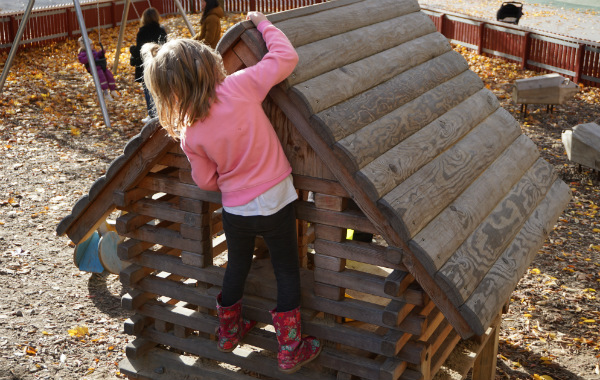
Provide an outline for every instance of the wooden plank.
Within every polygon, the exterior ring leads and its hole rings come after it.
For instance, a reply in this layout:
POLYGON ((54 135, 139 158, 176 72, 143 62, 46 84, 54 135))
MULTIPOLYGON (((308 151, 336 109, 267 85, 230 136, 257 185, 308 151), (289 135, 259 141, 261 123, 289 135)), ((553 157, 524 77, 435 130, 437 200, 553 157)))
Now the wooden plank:
POLYGON ((478 285, 469 298, 460 309, 461 313, 468 319, 476 334, 481 335, 500 311, 529 265, 533 259, 537 251, 552 229, 556 221, 570 200, 571 196, 568 186, 560 180, 556 180, 545 197, 531 214, 517 235, 478 285))
POLYGON ((157 294, 141 291, 137 289, 133 289, 121 297, 121 304, 122 308, 129 311, 133 311, 135 310, 148 301, 155 298, 157 294))
MULTIPOLYGON (((191 336, 185 339, 179 338, 169 334, 159 332, 153 329, 146 329, 143 336, 148 339, 155 340, 162 344, 168 345, 189 353, 237 366, 253 372, 276 378, 280 375, 275 358, 264 356, 257 352, 246 350, 241 347, 236 348, 233 355, 214 350, 214 342, 199 337, 191 336)), ((339 370, 344 370, 348 372, 367 379, 378 380, 380 375, 380 366, 376 361, 344 353, 327 348, 323 348, 321 353, 314 362, 323 366, 339 370)), ((315 371, 310 369, 311 366, 304 366, 297 372, 285 376, 291 380, 303 380, 308 378, 318 380, 333 380, 336 376, 322 371, 315 371)), ((266 350, 277 351, 277 344, 274 334, 259 329, 265 337, 261 340, 266 346, 266 350)), ((387 380, 389 377, 381 377, 387 380)))
POLYGON ((153 192, 146 189, 134 188, 126 191, 122 191, 116 190, 113 194, 113 201, 116 207, 120 207, 122 208, 127 206, 145 197, 153 194, 153 192))
POLYGON ((392 18, 418 11, 420 6, 415 2, 399 2, 395 0, 381 0, 376 3, 366 2, 359 2, 338 7, 327 9, 314 13, 291 18, 277 22, 277 27, 282 30, 296 48, 306 44, 340 34, 392 18), (337 20, 332 24, 330 20, 337 20), (308 29, 312 33, 305 33, 308 29))
POLYGON ((173 167, 183 169, 190 169, 190 163, 185 154, 180 154, 168 152, 156 163, 169 167, 173 167))
POLYGON ((135 231, 140 227, 154 220, 154 218, 150 216, 137 214, 138 213, 127 213, 118 217, 116 221, 115 228, 119 235, 123 236, 131 231, 135 231))
POLYGON ((556 179, 556 174, 552 165, 540 157, 496 207, 491 212, 440 269, 434 276, 442 284, 442 288, 446 290, 451 301, 458 307, 468 298, 502 253, 514 238, 533 211, 544 198, 556 179))
POLYGON ((221 203, 221 193, 202 190, 195 185, 190 184, 178 183, 172 178, 168 176, 160 174, 149 174, 138 183, 138 187, 154 191, 177 195, 184 197, 206 201, 219 204, 221 203))
POLYGON ((392 300, 386 307, 384 311, 382 316, 382 320, 385 325, 395 327, 399 325, 409 314, 413 310, 415 305, 405 303, 400 301, 392 300))
POLYGON ((488 339, 480 353, 478 354, 473 367, 472 380, 486 380, 495 378, 497 363, 498 346, 500 327, 498 324, 497 326, 493 326, 488 339))
POLYGON ((208 224, 208 217, 203 217, 203 215, 180 209, 180 207, 172 202, 150 199, 142 199, 125 208, 125 211, 139 214, 162 220, 166 220, 187 225, 200 227, 208 224))
POLYGON ((318 113, 380 84, 394 77, 435 57, 451 50, 448 41, 440 33, 432 33, 421 37, 341 67, 331 68, 331 70, 320 75, 307 80, 292 87, 291 92, 298 99, 302 99, 306 110, 306 116, 318 113))
MULTIPOLYGON (((499 105, 494 94, 486 89, 482 89, 469 97, 399 143, 364 166, 357 175, 357 180, 376 191, 370 196, 374 199, 378 199, 389 192, 426 164, 451 146, 491 114, 498 109, 499 105)), ((467 94, 456 94, 456 101, 461 101, 460 97, 467 94)), ((440 113, 436 110, 432 110, 435 115, 440 113)), ((414 126, 411 130, 416 130, 419 126, 414 126)), ((403 116, 401 120, 410 116, 403 116)))
POLYGON ((434 274, 450 257, 473 231, 531 166, 539 156, 539 151, 533 142, 526 136, 522 135, 512 144, 453 202, 415 236, 409 243, 411 249, 421 261, 430 274, 434 274), (502 178, 501 182, 497 178, 502 178))
POLYGON ((142 332, 145 327, 149 325, 153 322, 152 318, 145 317, 139 314, 135 314, 127 319, 124 323, 124 332, 129 335, 138 335, 142 332))
POLYGON ((378 231, 373 224, 362 212, 354 210, 338 211, 333 211, 317 208, 314 204, 309 202, 297 201, 295 203, 296 215, 298 219, 304 220, 312 223, 316 223, 339 227, 348 228, 370 233, 377 233, 378 231))
POLYGON ((449 51, 441 55, 425 62, 378 85, 312 116, 311 123, 325 141, 330 145, 354 133, 369 124, 381 118, 391 111, 397 109, 433 89, 450 78, 467 70, 468 66, 462 57, 457 52, 449 51), (447 72, 444 76, 437 75, 430 78, 427 73, 431 71, 438 73, 443 66, 447 72), (401 87, 404 91, 397 91, 401 87))
POLYGON ((345 289, 335 286, 327 284, 328 283, 314 282, 313 288, 314 294, 318 297, 324 298, 330 300, 339 301, 343 301, 345 298, 345 289))
POLYGON ((400 270, 407 270, 402 264, 393 264, 387 261, 386 256, 386 248, 384 247, 368 243, 347 240, 343 242, 336 242, 320 239, 315 239, 314 244, 314 248, 316 252, 322 253, 327 255, 365 263, 367 264, 400 270))
POLYGON ((127 358, 134 359, 134 360, 143 356, 150 349, 155 347, 159 344, 149 339, 138 337, 134 341, 130 342, 126 345, 125 351, 127 358))
POLYGON ((143 356, 135 359, 125 358, 119 364, 119 369, 121 373, 127 376, 131 379, 142 380, 171 380, 175 379, 198 380, 214 379, 225 380, 256 380, 256 378, 231 370, 224 369, 216 364, 208 362, 194 355, 179 354, 159 348, 152 348, 146 352, 143 356))
POLYGON ((150 242, 177 249, 199 253, 204 253, 204 247, 196 240, 185 238, 177 231, 149 225, 144 225, 134 231, 128 232, 125 236, 133 239, 150 242))
POLYGON ((293 178, 294 182, 294 186, 298 189, 312 191, 315 193, 334 195, 347 198, 349 197, 348 193, 340 183, 332 180, 322 179, 300 175, 294 175, 293 178))
POLYGON ((412 335, 407 333, 391 329, 383 337, 384 341, 382 344, 382 350, 386 356, 391 357, 397 355, 407 343, 411 339, 412 335))
POLYGON ((322 74, 333 69, 347 65, 422 36, 436 31, 435 26, 430 21, 429 17, 423 13, 413 13, 373 24, 341 34, 335 35, 306 45, 300 46, 296 49, 300 59, 296 69, 288 79, 288 85, 295 85, 322 74), (346 49, 344 54, 339 54, 340 46, 361 46, 361 49, 346 49))
POLYGON ((447 358, 452 352, 460 340, 460 336, 454 331, 451 331, 440 347, 441 347, 436 353, 432 355, 431 362, 431 373, 436 373, 447 358))
POLYGON ((422 91, 413 92, 414 98, 355 132, 339 140, 334 146, 337 156, 345 155, 349 157, 346 161, 350 171, 357 171, 399 144, 408 137, 425 127, 480 90, 483 86, 480 78, 474 73, 470 71, 464 71, 464 62, 455 62, 458 58, 453 54, 446 54, 438 60, 429 61, 422 70, 411 70, 403 75, 410 77, 411 82, 421 82, 421 76, 429 78, 422 91), (451 93, 455 96, 447 97, 447 93, 451 93), (426 73, 421 71, 427 69, 426 73))
POLYGON ((346 240, 347 232, 346 228, 330 226, 322 224, 314 224, 314 231, 316 239, 322 239, 337 242, 342 242, 346 240))
POLYGON ((119 275, 120 282, 124 285, 130 287, 135 283, 153 272, 153 269, 143 267, 135 264, 131 264, 122 270, 119 275))
MULTIPOLYGON (((385 293, 384 290, 385 277, 372 274, 351 269, 346 269, 342 271, 325 270, 328 268, 315 268, 314 275, 315 281, 326 283, 337 286, 389 299, 391 296, 385 293)), ((397 298, 402 298, 400 293, 397 298)), ((399 299, 400 302, 407 302, 402 300, 399 299)))
POLYGON ((404 293, 410 284, 414 281, 414 277, 406 271, 395 270, 385 279, 384 288, 384 293, 393 297, 397 297, 404 293))
POLYGON ((91 203, 87 204, 84 210, 77 210, 77 220, 73 220, 69 225, 64 232, 76 245, 99 226, 114 209, 113 192, 121 190, 126 190, 136 185, 136 184, 168 149, 174 144, 173 140, 161 129, 157 129, 148 139, 144 141, 141 147, 135 149, 131 148, 129 159, 110 179, 91 203))
POLYGON ((347 208, 348 204, 348 198, 339 197, 325 194, 314 193, 314 201, 315 207, 332 211, 343 211, 347 208))
POLYGON ((155 245, 154 243, 147 242, 134 239, 129 239, 119 244, 117 249, 117 253, 118 257, 122 260, 126 260, 127 261, 143 252, 145 250, 155 245))
POLYGON ((421 169, 377 202, 391 219, 390 221, 403 236, 408 241, 464 191, 521 133, 520 126, 508 112, 501 108, 501 112, 495 113, 475 128, 456 144, 421 169))
POLYGON ((315 271, 315 281, 319 282, 328 283, 327 279, 331 271, 332 272, 340 272, 344 271, 346 264, 346 260, 344 259, 329 256, 315 253, 314 257, 315 271), (316 271, 324 274, 321 275, 317 275, 316 271))

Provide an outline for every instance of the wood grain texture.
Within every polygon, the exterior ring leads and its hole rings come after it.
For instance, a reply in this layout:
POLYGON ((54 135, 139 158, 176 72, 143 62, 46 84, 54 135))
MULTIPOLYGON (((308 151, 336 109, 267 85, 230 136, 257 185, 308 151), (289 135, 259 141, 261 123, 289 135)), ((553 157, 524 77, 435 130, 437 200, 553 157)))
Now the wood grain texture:
POLYGON ((367 188, 373 188, 372 199, 378 199, 382 197, 422 167, 451 146, 491 114, 498 109, 499 105, 494 94, 486 89, 482 89, 416 132, 363 167, 357 175, 357 180, 367 188))
POLYGON ((221 194, 217 192, 206 191, 199 188, 194 184, 189 184, 181 183, 171 177, 159 174, 147 174, 139 183, 137 187, 158 192, 163 192, 169 194, 178 195, 183 197, 207 201, 211 203, 221 204, 221 194))
POLYGON ((307 176, 314 178, 331 179, 336 179, 314 150, 300 134, 294 125, 280 109, 268 98, 263 103, 263 109, 271 122, 280 141, 285 154, 293 169, 293 174, 307 176))
POLYGON ((307 109, 313 114, 322 111, 380 84, 409 69, 417 66, 429 60, 451 50, 450 45, 443 35, 436 32, 416 39, 365 58, 361 60, 335 69, 296 85, 290 90, 305 100, 307 109))
POLYGON ((366 1, 350 4, 346 6, 329 9, 314 13, 277 22, 276 26, 284 32, 296 48, 309 43, 337 35, 375 23, 381 22, 399 16, 419 11, 420 7, 416 1, 381 0, 376 2, 366 1))
POLYGON ((66 225, 60 224, 57 233, 65 233, 74 243, 78 243, 91 232, 95 230, 98 226, 114 208, 113 195, 114 190, 127 190, 138 182, 154 164, 170 147, 174 142, 163 130, 159 129, 153 135, 142 142, 135 144, 135 148, 126 149, 130 154, 126 163, 119 162, 119 171, 114 173, 93 201, 77 202, 78 210, 74 206, 72 214, 78 216, 74 219, 70 220, 70 224, 66 225))
POLYGON ((459 308, 462 314, 474 328, 476 334, 483 334, 495 317, 500 311, 528 267, 550 232, 551 232, 556 221, 567 205, 571 198, 570 190, 566 184, 559 179, 555 181, 543 200, 539 204, 508 247, 501 255, 478 285, 464 304, 459 308))
POLYGON ((428 16, 421 12, 406 15, 370 25, 308 44, 301 46, 296 49, 300 59, 296 68, 288 79, 288 85, 292 86, 322 74, 333 69, 344 66, 404 43, 408 41, 436 31, 435 27, 428 16), (344 54, 340 54, 339 46, 360 46, 360 49, 346 49, 344 54))
POLYGON ((516 121, 507 111, 500 108, 499 112, 493 114, 476 127, 456 144, 414 174, 378 202, 393 220, 406 239, 408 241, 464 191, 521 133, 519 125, 516 121))
MULTIPOLYGON (((391 149, 447 112, 478 91, 483 87, 481 80, 476 74, 470 71, 466 71, 444 83, 444 72, 442 72, 441 84, 429 91, 352 134, 340 140, 333 146, 337 156, 342 158, 351 171, 355 172, 374 160, 380 157, 391 149), (453 96, 449 97, 450 92, 453 96)), ((421 80, 420 75, 430 75, 425 73, 421 73, 411 79, 418 84, 421 80)), ((435 73, 430 76, 436 77, 435 73)))
POLYGON ((443 288, 447 290, 450 300, 458 307, 469 297, 489 270, 496 262, 501 254, 511 242, 553 184, 556 178, 556 174, 552 165, 540 158, 534 164, 487 216, 440 269, 435 277, 443 288))
POLYGON ((409 243, 410 248, 422 262, 430 274, 434 275, 492 210, 539 157, 539 151, 533 142, 525 135, 520 135, 490 166, 485 172, 481 175, 453 202, 439 214, 412 239, 409 243))

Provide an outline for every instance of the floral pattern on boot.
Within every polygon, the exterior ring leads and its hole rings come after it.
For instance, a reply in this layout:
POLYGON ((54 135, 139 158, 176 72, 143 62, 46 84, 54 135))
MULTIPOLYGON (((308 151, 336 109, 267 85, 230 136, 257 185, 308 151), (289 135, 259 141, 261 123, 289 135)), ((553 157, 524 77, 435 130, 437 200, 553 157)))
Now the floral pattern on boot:
POLYGON ((302 338, 301 333, 301 326, 300 309, 298 308, 287 312, 277 312, 273 309, 271 313, 279 345, 278 354, 278 366, 280 371, 290 374, 295 372, 301 368, 301 366, 315 359, 319 354, 321 350, 321 345, 319 340, 312 336, 302 338))
POLYGON ((250 330, 256 325, 256 322, 245 319, 242 318, 241 314, 242 304, 241 299, 233 305, 228 307, 221 306, 221 293, 217 297, 217 312, 219 320, 219 326, 216 331, 217 339, 217 347, 219 351, 226 352, 230 352, 234 350, 246 334, 250 330))

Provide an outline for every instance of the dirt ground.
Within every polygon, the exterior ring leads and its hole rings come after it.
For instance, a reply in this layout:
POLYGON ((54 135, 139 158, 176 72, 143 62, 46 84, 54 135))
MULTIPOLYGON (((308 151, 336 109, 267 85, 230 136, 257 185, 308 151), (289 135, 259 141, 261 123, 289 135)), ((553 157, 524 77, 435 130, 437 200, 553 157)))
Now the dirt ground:
MULTIPOLYGON (((125 47, 117 79, 121 98, 109 105, 112 128, 104 127, 90 77, 77 62, 75 41, 67 41, 44 47, 20 50, 0 100, 0 280, 0 380, 61 379, 122 379, 118 366, 130 337, 123 333, 123 323, 129 314, 120 308, 120 297, 125 292, 116 275, 95 275, 79 271, 73 263, 73 244, 65 237, 57 237, 55 231, 58 222, 69 213, 73 205, 105 171, 110 162, 120 154, 127 141, 140 131, 146 110, 140 86, 133 83, 133 73, 125 47)), ((509 313, 503 319, 498 359, 497 379, 600 379, 599 358, 600 345, 598 324, 600 320, 596 289, 600 287, 600 220, 597 212, 600 204, 600 185, 598 174, 569 162, 560 140, 562 130, 600 118, 600 89, 583 88, 573 100, 549 113, 542 107, 529 107, 529 116, 523 121, 518 108, 509 98, 510 85, 516 79, 536 75, 499 60, 484 58, 457 47, 506 109, 522 122, 522 129, 538 146, 542 156, 554 165, 562 178, 573 190, 573 199, 512 297, 509 313)), ((106 30, 101 36, 112 63, 118 30, 106 30)), ((172 38, 186 35, 182 20, 174 18, 165 21, 172 38)), ((125 46, 133 44, 137 25, 132 24, 127 29, 125 46)), ((192 16, 192 22, 198 26, 198 17, 192 16)), ((227 28, 233 20, 228 20, 222 27, 227 28)), ((7 60, 3 53, 0 62, 7 60)))

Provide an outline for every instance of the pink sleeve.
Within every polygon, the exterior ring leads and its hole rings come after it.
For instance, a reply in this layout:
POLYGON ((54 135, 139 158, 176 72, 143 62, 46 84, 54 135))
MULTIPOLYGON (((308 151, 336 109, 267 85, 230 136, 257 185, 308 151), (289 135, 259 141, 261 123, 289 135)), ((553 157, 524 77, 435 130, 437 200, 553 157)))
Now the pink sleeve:
POLYGON ((192 171, 192 177, 197 186, 201 189, 209 191, 220 191, 217 182, 218 175, 217 174, 217 167, 216 163, 203 154, 192 151, 185 143, 183 139, 181 142, 181 147, 189 160, 192 171))
POLYGON ((234 78, 232 85, 236 86, 236 92, 242 97, 249 97, 262 102, 272 87, 286 79, 292 73, 298 62, 299 58, 293 46, 283 32, 266 20, 259 24, 257 28, 262 34, 267 47, 269 51, 257 64, 232 74, 234 78))

